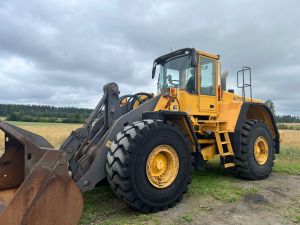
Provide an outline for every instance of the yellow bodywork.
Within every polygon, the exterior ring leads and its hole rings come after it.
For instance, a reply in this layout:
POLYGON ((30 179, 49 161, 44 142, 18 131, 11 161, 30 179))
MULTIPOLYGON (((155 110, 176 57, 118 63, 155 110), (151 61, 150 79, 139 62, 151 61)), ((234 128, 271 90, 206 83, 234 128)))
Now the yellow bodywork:
MULTIPOLYGON (((245 98, 233 93, 225 91, 221 91, 220 82, 221 77, 220 70, 221 65, 219 61, 219 56, 217 55, 201 51, 198 51, 199 56, 199 60, 197 72, 197 87, 198 93, 194 94, 189 93, 185 90, 180 90, 177 88, 170 88, 162 93, 160 98, 154 110, 155 111, 167 110, 172 111, 178 111, 187 113, 194 129, 194 132, 200 137, 210 132, 214 133, 216 138, 212 139, 206 138, 199 138, 198 141, 202 147, 201 148, 201 152, 204 160, 209 160, 218 155, 222 157, 229 156, 234 156, 233 150, 229 138, 229 133, 235 132, 236 125, 241 112, 242 105, 245 102, 261 103, 261 101, 256 99, 245 98), (215 88, 216 92, 215 96, 202 95, 200 81, 201 75, 200 68, 202 58, 208 58, 214 62, 215 70, 215 88), (227 149, 226 151, 222 149, 227 149)), ((270 129, 273 135, 275 135, 275 131, 272 125, 271 119, 267 112, 261 107, 257 106, 250 108, 246 116, 249 119, 256 119, 265 121, 265 122, 270 129)), ((180 126, 181 130, 185 132, 186 136, 190 137, 190 142, 195 145, 192 140, 191 135, 188 131, 187 125, 182 121, 172 121, 180 126)), ((234 163, 230 163, 224 167, 234 166, 234 163)), ((262 144, 257 145, 262 146, 262 144)))

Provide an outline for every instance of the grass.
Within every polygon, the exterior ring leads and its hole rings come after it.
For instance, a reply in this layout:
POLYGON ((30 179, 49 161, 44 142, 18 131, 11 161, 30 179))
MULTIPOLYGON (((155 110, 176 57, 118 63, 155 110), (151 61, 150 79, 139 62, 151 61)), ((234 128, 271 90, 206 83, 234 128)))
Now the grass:
POLYGON ((295 223, 296 224, 300 224, 300 205, 296 206, 298 205, 292 205, 294 206, 290 206, 286 207, 289 209, 286 213, 286 215, 285 215, 287 219, 295 223))
POLYGON ((185 214, 181 216, 181 219, 186 222, 192 222, 193 220, 193 214, 191 213, 185 213, 185 214))
MULTIPOLYGON (((134 225, 145 224, 160 224, 160 221, 163 219, 161 215, 153 214, 146 214, 140 213, 130 208, 123 202, 115 197, 108 185, 103 184, 93 191, 84 194, 85 205, 84 206, 84 214, 80 225, 89 224, 117 225, 126 224, 134 225)), ((192 182, 186 195, 187 198, 193 198, 201 196, 209 196, 217 200, 224 202, 234 202, 238 200, 246 194, 256 193, 258 189, 252 188, 243 188, 236 185, 233 177, 222 170, 218 162, 216 160, 208 165, 207 171, 203 172, 196 172, 194 173, 192 182)), ((179 216, 179 222, 193 222, 193 215, 204 209, 199 206, 194 213, 194 211, 183 212, 183 214, 179 216)))
POLYGON ((103 184, 94 190, 84 194, 84 202, 85 200, 84 209, 84 214, 82 218, 80 223, 81 225, 88 224, 118 225, 128 224, 133 225, 145 224, 149 222, 152 224, 160 224, 160 220, 158 216, 148 214, 143 214, 131 209, 124 203, 115 197, 110 188, 107 184, 103 184))
POLYGON ((189 194, 192 196, 196 196, 200 195, 213 197, 214 199, 226 202, 234 202, 240 199, 243 195, 254 193, 258 190, 254 188, 243 188, 235 185, 234 182, 235 178, 222 168, 217 160, 215 160, 207 165, 207 169, 203 172, 195 172, 193 175, 193 180, 191 186, 190 184, 190 189, 189 194))
POLYGON ((296 216, 293 218, 295 223, 300 223, 300 215, 296 216))
MULTIPOLYGON (((84 212, 80 225, 91 224, 95 225, 100 224, 110 225, 127 224, 133 225, 138 224, 160 224, 164 216, 156 214, 146 215, 135 211, 130 208, 122 201, 116 198, 112 192, 108 184, 102 184, 94 190, 84 194, 84 212)), ((258 189, 252 188, 239 187, 235 179, 220 167, 219 162, 216 160, 209 163, 208 169, 204 172, 195 172, 193 175, 193 180, 190 186, 187 194, 187 198, 195 198, 198 196, 206 196, 222 202, 228 203, 237 201, 242 197, 247 194, 255 193, 258 189)), ((281 148, 281 152, 277 156, 274 169, 275 172, 280 172, 300 175, 300 131, 294 130, 283 130, 284 138, 281 148)), ((13 122, 13 124, 25 129, 44 136, 55 148, 59 147, 71 131, 81 126, 77 124, 67 124, 37 123, 13 122)), ((185 211, 178 215, 178 223, 194 223, 193 216, 196 212, 185 211)), ((0 133, 0 151, 4 141, 3 134, 0 133)), ((299 222, 299 216, 293 216, 293 220, 299 222)), ((203 210, 198 207, 197 212, 203 210)))
POLYGON ((274 167, 274 171, 287 173, 289 174, 300 175, 300 138, 299 140, 300 134, 300 130, 281 130, 280 132, 282 133, 283 137, 283 142, 281 143, 280 154, 276 155, 276 158, 274 167))
POLYGON ((300 175, 300 150, 299 146, 285 145, 283 145, 280 150, 280 154, 275 156, 277 157, 276 158, 274 167, 274 171, 280 172, 284 172, 290 174, 300 175))

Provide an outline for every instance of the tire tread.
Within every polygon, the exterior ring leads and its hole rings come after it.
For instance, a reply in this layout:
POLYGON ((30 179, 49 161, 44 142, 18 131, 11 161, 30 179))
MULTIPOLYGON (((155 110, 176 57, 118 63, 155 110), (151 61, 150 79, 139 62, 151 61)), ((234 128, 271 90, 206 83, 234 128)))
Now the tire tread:
MULTIPOLYGON (((271 167, 270 168, 267 174, 263 176, 258 176, 252 171, 248 156, 249 146, 249 139, 252 133, 253 129, 257 126, 262 126, 266 128, 264 129, 267 129, 266 125, 261 121, 257 120, 248 120, 244 122, 241 132, 241 145, 240 154, 237 155, 239 156, 235 156, 235 161, 236 166, 235 166, 233 171, 235 176, 241 178, 249 180, 261 180, 267 178, 272 170, 274 163, 273 161, 275 157, 274 153, 273 151, 273 156, 270 156, 273 158, 271 167)), ((274 141, 273 144, 274 146, 274 141)))
MULTIPOLYGON (((163 204, 159 207, 150 207, 146 205, 140 200, 138 199, 133 190, 129 181, 129 172, 126 165, 130 163, 131 158, 130 157, 132 153, 132 145, 135 145, 142 137, 146 130, 149 130, 161 126, 172 126, 180 131, 180 129, 170 122, 167 121, 166 123, 160 120, 151 120, 147 119, 149 120, 144 120, 135 122, 131 125, 126 126, 123 131, 118 134, 113 144, 113 148, 108 152, 107 156, 106 171, 107 175, 107 179, 113 191, 119 197, 129 204, 129 205, 138 210, 147 213, 151 213, 167 209, 175 206, 177 202, 181 201, 183 195, 187 190, 187 186, 184 190, 179 197, 169 204, 163 204)), ((192 162, 189 167, 191 167, 188 179, 188 184, 190 184, 192 179, 192 162)))

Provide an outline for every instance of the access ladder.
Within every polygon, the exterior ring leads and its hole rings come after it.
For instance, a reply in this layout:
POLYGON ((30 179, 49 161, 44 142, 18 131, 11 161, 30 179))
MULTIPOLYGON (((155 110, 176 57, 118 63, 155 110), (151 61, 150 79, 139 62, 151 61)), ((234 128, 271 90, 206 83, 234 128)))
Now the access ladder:
POLYGON ((226 121, 214 120, 210 119, 212 120, 204 120, 198 121, 202 131, 211 131, 214 133, 219 153, 221 159, 225 168, 232 167, 236 165, 231 160, 234 156, 234 154, 229 135, 228 131, 222 127, 226 127, 226 121))

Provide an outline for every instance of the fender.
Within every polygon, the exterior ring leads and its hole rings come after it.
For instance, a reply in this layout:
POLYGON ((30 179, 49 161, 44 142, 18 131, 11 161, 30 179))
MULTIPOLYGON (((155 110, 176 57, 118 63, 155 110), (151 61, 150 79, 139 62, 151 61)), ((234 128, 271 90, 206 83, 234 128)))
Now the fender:
POLYGON ((202 155, 200 151, 201 147, 199 143, 198 144, 198 139, 194 131, 193 127, 189 118, 188 114, 184 112, 172 111, 167 111, 161 110, 163 111, 145 112, 143 114, 143 120, 146 119, 157 119, 165 121, 170 121, 178 126, 179 126, 182 131, 188 138, 189 143, 191 146, 192 151, 193 149, 192 156, 194 156, 194 168, 197 170, 204 171, 205 169, 205 162, 202 155))
POLYGON ((143 120, 146 119, 157 119, 165 121, 170 121, 175 124, 179 126, 182 131, 188 138, 192 147, 194 153, 200 150, 200 145, 198 144, 198 140, 195 133, 190 120, 187 114, 188 113, 183 112, 173 111, 165 111, 161 110, 163 111, 149 112, 144 112, 143 115, 143 120))
MULTIPOLYGON (((277 126, 273 115, 269 108, 263 103, 244 102, 241 108, 241 109, 237 122, 235 129, 235 134, 239 135, 245 120, 254 119, 263 121, 267 126, 271 132, 274 141, 275 147, 275 153, 279 155, 280 147, 280 138, 277 126)), ((239 138, 235 137, 234 138, 234 143, 235 145, 239 143, 239 138)), ((235 149, 239 149, 241 148, 237 148, 235 149)), ((234 146, 237 147, 239 146, 234 146)))

